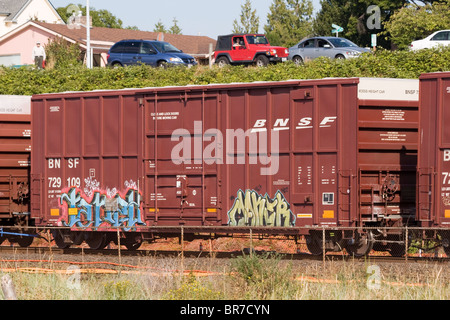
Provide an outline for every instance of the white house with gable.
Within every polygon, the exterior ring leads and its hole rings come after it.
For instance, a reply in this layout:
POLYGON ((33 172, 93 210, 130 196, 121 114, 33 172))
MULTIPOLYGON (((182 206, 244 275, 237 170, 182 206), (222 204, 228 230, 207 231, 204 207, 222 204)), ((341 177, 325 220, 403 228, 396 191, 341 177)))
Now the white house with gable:
POLYGON ((64 24, 62 19, 52 4, 47 0, 0 0, 0 37, 6 34, 30 20, 35 20, 43 22, 52 23, 64 24))
MULTIPOLYGON (((65 24, 64 22, 52 4, 47 0, 0 0, 0 39, 11 34, 30 21, 38 21, 53 24, 65 24)), ((12 42, 2 46, 0 56, 0 65, 19 65, 23 63, 22 60, 25 58, 20 53, 25 45, 30 53, 26 53, 31 56, 31 50, 35 43, 28 43, 12 42)), ((32 37, 26 41, 41 40, 38 38, 32 37)), ((27 59, 31 61, 31 58, 27 59)))

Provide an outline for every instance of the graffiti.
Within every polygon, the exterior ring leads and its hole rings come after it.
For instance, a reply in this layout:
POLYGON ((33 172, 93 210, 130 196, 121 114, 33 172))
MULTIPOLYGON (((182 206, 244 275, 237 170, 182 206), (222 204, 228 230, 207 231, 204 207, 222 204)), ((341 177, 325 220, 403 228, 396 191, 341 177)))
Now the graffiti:
POLYGON ((229 222, 228 221, 229 226, 260 226, 283 227, 291 227, 295 226, 295 217, 290 209, 290 205, 285 199, 282 193, 278 191, 272 200, 267 194, 263 196, 257 193, 256 191, 248 190, 245 193, 241 190, 239 190, 233 206, 228 212, 229 222))
MULTIPOLYGON (((125 231, 129 231, 137 226, 146 226, 142 220, 141 215, 141 196, 138 190, 128 188, 124 196, 112 189, 108 189, 104 191, 93 190, 92 186, 99 186, 96 181, 89 180, 84 191, 74 187, 70 188, 67 192, 63 193, 60 200, 60 204, 67 213, 68 221, 62 221, 63 225, 68 227, 87 228, 99 228, 102 224, 106 224, 112 227, 123 227, 125 231)), ((133 182, 127 182, 126 185, 133 185, 133 182)))

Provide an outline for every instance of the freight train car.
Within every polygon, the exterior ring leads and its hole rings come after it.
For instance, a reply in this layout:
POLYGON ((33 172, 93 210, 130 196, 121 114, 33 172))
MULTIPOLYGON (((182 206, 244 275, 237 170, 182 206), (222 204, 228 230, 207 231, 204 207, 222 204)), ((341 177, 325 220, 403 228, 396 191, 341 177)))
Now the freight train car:
POLYGON ((450 126, 446 123, 450 116, 449 112, 450 104, 450 72, 422 74, 420 80, 420 148, 418 162, 418 181, 417 214, 416 219, 421 227, 438 228, 435 232, 426 236, 440 240, 447 255, 450 256, 450 235, 449 231, 450 223, 450 126))
POLYGON ((2 226, 0 238, 0 243, 7 239, 11 242, 19 243, 22 246, 27 246, 32 243, 33 237, 25 236, 29 231, 28 227, 34 225, 30 217, 29 201, 30 203, 29 186, 30 163, 31 141, 31 114, 30 110, 31 100, 31 96, 8 96, 2 95, 0 98, 0 225, 2 226))
MULTIPOLYGON (((415 192, 418 134, 418 80, 346 78, 332 79, 136 89, 37 95, 32 98, 32 130, 31 215, 39 227, 60 226, 65 230, 56 230, 54 235, 59 247, 65 247, 85 241, 93 248, 105 247, 119 227, 123 231, 121 243, 134 250, 144 240, 151 240, 159 236, 179 236, 181 226, 186 226, 185 238, 193 238, 203 231, 218 235, 238 233, 251 227, 254 233, 305 236, 310 252, 319 254, 324 250, 346 250, 355 255, 364 255, 373 248, 375 240, 401 239, 401 233, 384 231, 376 233, 363 227, 403 226, 414 222, 415 192), (325 243, 316 228, 345 227, 346 230, 327 231, 325 243)), ((394 244, 374 248, 393 251, 394 244)))

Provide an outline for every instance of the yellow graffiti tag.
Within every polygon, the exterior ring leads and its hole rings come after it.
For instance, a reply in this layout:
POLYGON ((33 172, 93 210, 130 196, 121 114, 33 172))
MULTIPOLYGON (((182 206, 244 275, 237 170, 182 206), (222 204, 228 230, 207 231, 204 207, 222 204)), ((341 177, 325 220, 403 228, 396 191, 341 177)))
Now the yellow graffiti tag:
POLYGON ((295 226, 295 217, 291 211, 289 203, 285 199, 283 195, 280 191, 277 192, 274 199, 271 199, 267 194, 263 196, 252 190, 248 190, 244 193, 241 189, 238 193, 233 206, 228 213, 230 226, 261 226, 284 227, 295 226))

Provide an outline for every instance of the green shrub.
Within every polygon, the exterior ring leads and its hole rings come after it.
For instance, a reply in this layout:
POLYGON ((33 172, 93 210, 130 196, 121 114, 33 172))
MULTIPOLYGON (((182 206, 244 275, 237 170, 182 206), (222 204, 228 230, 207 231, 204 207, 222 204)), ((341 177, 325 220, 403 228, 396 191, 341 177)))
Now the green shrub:
POLYGON ((172 300, 219 300, 225 298, 222 292, 214 290, 201 284, 197 278, 193 274, 189 274, 183 281, 180 287, 176 289, 170 290, 164 297, 165 299, 172 300))
POLYGON ((378 77, 401 78, 417 78, 424 73, 450 70, 450 48, 439 49, 427 49, 413 52, 409 51, 393 51, 380 50, 375 53, 367 53, 358 58, 343 60, 333 60, 322 57, 299 66, 291 62, 268 66, 264 68, 237 66, 229 66, 225 68, 199 66, 191 68, 180 68, 176 67, 164 69, 156 68, 144 65, 113 69, 109 68, 100 68, 88 69, 81 65, 57 66, 49 70, 34 70, 23 67, 19 69, 0 67, 0 94, 7 95, 28 95, 69 91, 89 91, 93 90, 195 85, 204 85, 216 83, 248 82, 261 81, 280 81, 292 79, 319 79, 327 77, 378 77))
POLYGON ((280 255, 265 254, 261 256, 253 255, 238 257, 233 261, 232 266, 233 274, 239 284, 239 282, 246 287, 246 299, 258 300, 263 299, 293 299, 298 288, 294 279, 294 275, 291 264, 282 264, 280 255))

